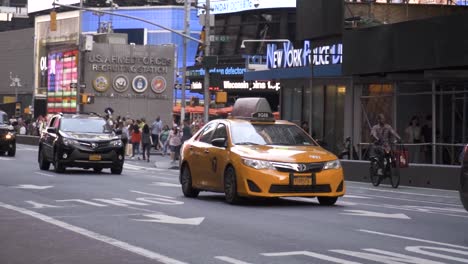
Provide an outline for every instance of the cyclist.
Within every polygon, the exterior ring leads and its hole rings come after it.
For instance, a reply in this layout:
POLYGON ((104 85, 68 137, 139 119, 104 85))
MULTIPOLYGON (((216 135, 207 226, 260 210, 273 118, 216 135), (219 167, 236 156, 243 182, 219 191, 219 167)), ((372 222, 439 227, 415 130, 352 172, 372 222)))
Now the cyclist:
POLYGON ((385 123, 385 117, 382 113, 377 116, 377 124, 371 128, 371 134, 376 140, 372 149, 371 157, 375 157, 379 160, 380 167, 377 172, 380 175, 384 174, 382 170, 384 157, 385 157, 385 153, 389 153, 391 149, 390 143, 392 142, 392 138, 396 138, 399 141, 401 141, 401 137, 396 133, 390 125, 385 123))

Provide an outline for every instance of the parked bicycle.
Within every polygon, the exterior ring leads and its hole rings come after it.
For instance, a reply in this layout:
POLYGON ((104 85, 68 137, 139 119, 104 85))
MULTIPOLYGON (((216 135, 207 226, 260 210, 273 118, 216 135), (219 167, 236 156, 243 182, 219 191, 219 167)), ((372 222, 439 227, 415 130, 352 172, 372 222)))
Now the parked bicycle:
POLYGON ((377 142, 373 144, 374 152, 370 159, 370 177, 371 183, 375 186, 379 186, 382 181, 386 178, 389 178, 391 186, 394 188, 398 187, 400 183, 400 168, 408 167, 408 161, 407 152, 402 144, 391 144, 385 147, 381 144, 377 142))

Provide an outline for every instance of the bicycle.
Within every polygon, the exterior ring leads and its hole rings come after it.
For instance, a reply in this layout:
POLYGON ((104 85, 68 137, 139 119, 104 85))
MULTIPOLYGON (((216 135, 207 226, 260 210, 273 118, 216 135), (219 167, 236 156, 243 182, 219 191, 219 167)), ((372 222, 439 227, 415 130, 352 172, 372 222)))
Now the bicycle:
POLYGON ((379 147, 382 153, 375 155, 370 158, 370 179, 373 186, 379 186, 382 181, 386 178, 390 179, 391 186, 394 188, 398 188, 400 181, 400 170, 399 161, 397 161, 396 154, 394 150, 395 144, 391 144, 390 148, 385 148, 378 144, 374 143, 374 148, 379 147), (383 156, 380 160, 378 156, 380 156, 383 155, 383 156))

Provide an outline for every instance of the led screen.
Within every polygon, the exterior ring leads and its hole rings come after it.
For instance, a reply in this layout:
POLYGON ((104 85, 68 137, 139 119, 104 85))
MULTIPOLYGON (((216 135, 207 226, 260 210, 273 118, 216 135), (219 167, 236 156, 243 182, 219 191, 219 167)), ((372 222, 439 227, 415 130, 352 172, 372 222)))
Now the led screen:
POLYGON ((76 50, 69 51, 51 52, 48 56, 48 80, 47 101, 48 113, 56 113, 60 112, 65 113, 75 113, 77 106, 77 88, 71 88, 71 83, 77 83, 77 57, 78 51, 76 50))

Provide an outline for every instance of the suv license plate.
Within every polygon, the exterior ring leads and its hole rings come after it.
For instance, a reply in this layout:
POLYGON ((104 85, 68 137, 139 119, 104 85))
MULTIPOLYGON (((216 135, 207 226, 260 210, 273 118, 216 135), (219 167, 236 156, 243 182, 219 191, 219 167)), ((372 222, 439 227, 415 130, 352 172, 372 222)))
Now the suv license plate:
POLYGON ((294 177, 293 182, 294 185, 312 185, 312 179, 309 177, 294 177))
POLYGON ((92 154, 90 155, 89 156, 89 160, 94 161, 100 161, 102 159, 101 155, 92 154))

